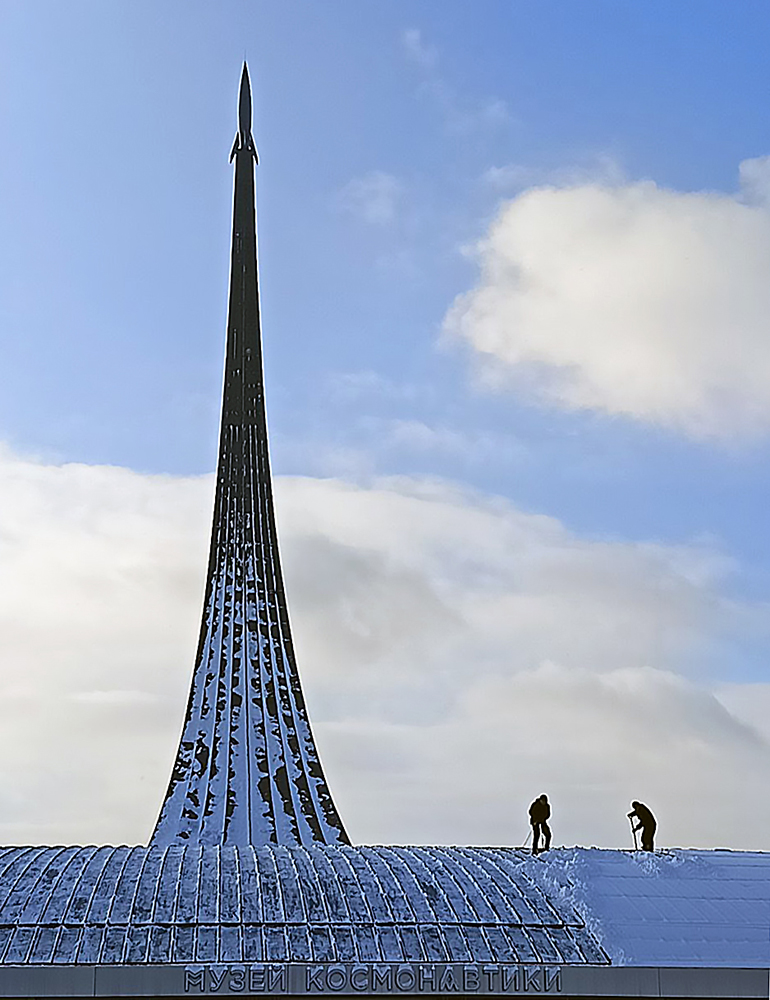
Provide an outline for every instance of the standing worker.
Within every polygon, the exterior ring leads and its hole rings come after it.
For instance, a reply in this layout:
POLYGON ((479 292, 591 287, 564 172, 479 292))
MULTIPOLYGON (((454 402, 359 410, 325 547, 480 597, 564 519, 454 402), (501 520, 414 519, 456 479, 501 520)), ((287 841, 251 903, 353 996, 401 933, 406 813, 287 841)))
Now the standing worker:
POLYGON ((656 820, 650 809, 644 804, 638 801, 632 801, 632 811, 627 814, 632 823, 632 828, 633 832, 641 831, 642 850, 651 852, 654 851, 654 837, 657 826, 656 820), (634 819, 638 820, 638 825, 634 826, 634 819))
POLYGON ((543 851, 547 851, 550 847, 551 841, 551 831, 547 821, 552 813, 546 794, 542 794, 533 801, 529 808, 529 816, 533 834, 532 855, 538 855, 540 838, 542 832, 544 842, 543 851))

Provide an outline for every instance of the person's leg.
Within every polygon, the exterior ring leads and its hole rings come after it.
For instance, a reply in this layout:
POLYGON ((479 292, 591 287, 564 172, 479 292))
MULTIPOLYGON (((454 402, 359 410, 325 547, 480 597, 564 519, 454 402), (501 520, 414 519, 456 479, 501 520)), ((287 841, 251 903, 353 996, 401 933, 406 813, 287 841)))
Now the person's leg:
POLYGON ((642 850, 645 851, 652 852, 654 849, 653 843, 654 831, 650 830, 647 828, 642 828, 642 850))
POLYGON ((533 833, 532 848, 532 852, 535 856, 538 853, 540 836, 540 823, 533 823, 532 826, 533 833))
POLYGON ((549 850, 551 843, 551 833, 550 828, 547 822, 542 822, 542 828, 544 836, 544 850, 549 850))

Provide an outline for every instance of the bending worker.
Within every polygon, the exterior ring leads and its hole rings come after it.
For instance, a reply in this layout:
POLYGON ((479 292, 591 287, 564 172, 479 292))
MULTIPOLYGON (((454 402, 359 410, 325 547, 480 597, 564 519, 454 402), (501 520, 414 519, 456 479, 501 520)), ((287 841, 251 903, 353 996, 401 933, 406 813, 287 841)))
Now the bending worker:
POLYGON ((628 818, 632 820, 632 830, 635 832, 641 830, 642 851, 654 851, 654 837, 657 825, 654 815, 648 807, 639 801, 632 801, 632 811, 628 814, 628 818), (634 826, 634 819, 638 820, 638 825, 634 826))
POLYGON ((551 811, 546 794, 542 794, 532 802, 529 808, 529 815, 533 838, 532 845, 532 853, 536 856, 539 852, 540 835, 543 834, 544 844, 542 850, 549 850, 551 842, 551 831, 547 821, 550 817, 551 811))

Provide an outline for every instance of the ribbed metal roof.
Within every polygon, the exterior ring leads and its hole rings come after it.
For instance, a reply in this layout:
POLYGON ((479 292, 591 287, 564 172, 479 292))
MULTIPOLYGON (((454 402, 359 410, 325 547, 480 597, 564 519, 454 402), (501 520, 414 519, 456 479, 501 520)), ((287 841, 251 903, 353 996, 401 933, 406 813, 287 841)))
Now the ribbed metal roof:
POLYGON ((535 883, 527 873, 527 854, 507 849, 418 847, 215 847, 192 844, 165 847, 17 847, 0 849, 0 964, 122 964, 270 962, 481 962, 583 964, 609 961, 573 907, 535 883))

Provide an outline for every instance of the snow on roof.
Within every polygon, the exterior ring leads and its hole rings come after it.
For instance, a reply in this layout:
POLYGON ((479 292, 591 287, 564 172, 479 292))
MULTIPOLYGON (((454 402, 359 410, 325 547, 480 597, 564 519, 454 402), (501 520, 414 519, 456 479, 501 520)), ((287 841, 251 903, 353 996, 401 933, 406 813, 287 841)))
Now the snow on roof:
POLYGON ((574 848, 555 850, 527 864, 527 871, 544 890, 576 909, 615 965, 744 968, 770 968, 770 854, 719 850, 675 850, 650 853, 574 848))
POLYGON ((609 962, 571 905, 533 882, 525 869, 527 856, 511 849, 363 847, 207 846, 192 844, 160 847, 0 848, 0 965, 50 965, 251 962, 488 962, 605 965, 609 962))
POLYGON ((457 847, 213 847, 192 844, 167 847, 30 847, 0 848, 0 965, 109 965, 187 962, 486 962, 559 965, 763 969, 770 968, 770 854, 718 851, 668 851, 649 854, 582 848, 556 849, 536 858, 518 849, 457 847))

